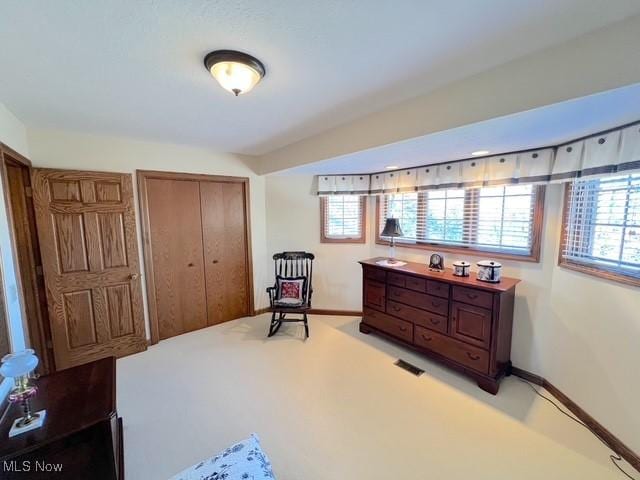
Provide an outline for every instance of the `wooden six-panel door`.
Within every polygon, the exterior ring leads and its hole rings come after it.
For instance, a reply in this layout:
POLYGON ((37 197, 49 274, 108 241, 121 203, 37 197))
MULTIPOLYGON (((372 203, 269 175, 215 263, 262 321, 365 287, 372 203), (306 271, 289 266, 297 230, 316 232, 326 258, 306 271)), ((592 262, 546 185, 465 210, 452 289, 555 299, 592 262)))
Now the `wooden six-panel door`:
POLYGON ((131 176, 127 174, 40 169, 35 169, 33 175, 33 196, 40 242, 55 361, 59 370, 111 355, 119 357, 146 349, 131 176))

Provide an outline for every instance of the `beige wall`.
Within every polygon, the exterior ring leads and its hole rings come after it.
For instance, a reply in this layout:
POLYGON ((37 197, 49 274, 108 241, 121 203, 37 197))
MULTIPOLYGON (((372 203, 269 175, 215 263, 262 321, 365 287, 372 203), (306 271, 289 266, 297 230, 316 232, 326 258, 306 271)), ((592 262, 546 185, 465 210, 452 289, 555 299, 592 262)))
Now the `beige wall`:
POLYGON ((11 148, 23 155, 28 156, 27 131, 25 125, 2 103, 0 103, 0 141, 11 148))
POLYGON ((303 250, 313 252, 316 256, 313 281, 314 291, 312 302, 314 308, 356 310, 361 310, 361 288, 360 267, 356 260, 370 256, 370 247, 366 244, 320 244, 320 232, 319 199, 311 191, 313 177, 305 176, 272 176, 266 178, 267 230, 267 248, 269 256, 277 252, 291 250, 303 250))
MULTIPOLYGON (((204 149, 178 145, 138 141, 120 137, 98 136, 48 130, 28 129, 30 157, 35 167, 123 172, 134 174, 133 178, 137 228, 141 265, 143 265, 138 207, 137 186, 135 176, 135 169, 171 171, 248 177, 250 180, 251 224, 255 302, 255 308, 261 308, 268 304, 264 287, 266 283, 266 269, 265 184, 264 177, 257 176, 245 164, 241 156, 214 152, 204 149)), ((145 318, 148 319, 145 291, 145 318)))
MULTIPOLYGON (((640 363, 640 290, 560 268, 557 263, 563 190, 561 184, 547 187, 541 263, 502 261, 505 275, 523 279, 517 288, 512 349, 512 360, 514 365, 544 376, 567 394, 636 451, 640 451, 640 414, 637 408, 640 386, 635 369, 640 363)), ((319 199, 311 193, 313 176, 270 176, 266 178, 267 226, 268 253, 287 249, 309 250, 317 254, 314 284, 314 308, 361 309, 361 272, 357 261, 364 258, 387 254, 387 248, 374 244, 375 199, 369 198, 368 241, 367 245, 320 244, 319 199)), ((410 261, 425 262, 430 252, 399 247, 396 256, 410 261)), ((482 258, 445 253, 446 264, 460 258, 475 262, 482 258)))

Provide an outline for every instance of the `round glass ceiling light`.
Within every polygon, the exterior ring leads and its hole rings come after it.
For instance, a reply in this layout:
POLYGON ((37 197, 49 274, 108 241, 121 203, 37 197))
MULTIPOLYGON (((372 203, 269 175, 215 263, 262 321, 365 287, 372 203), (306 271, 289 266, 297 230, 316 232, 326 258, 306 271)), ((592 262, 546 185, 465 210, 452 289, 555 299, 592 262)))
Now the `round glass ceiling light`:
POLYGON ((253 89, 266 73, 264 65, 259 60, 252 56, 241 52, 230 50, 219 50, 208 53, 204 60, 204 64, 207 69, 223 88, 237 96, 248 92, 253 89))

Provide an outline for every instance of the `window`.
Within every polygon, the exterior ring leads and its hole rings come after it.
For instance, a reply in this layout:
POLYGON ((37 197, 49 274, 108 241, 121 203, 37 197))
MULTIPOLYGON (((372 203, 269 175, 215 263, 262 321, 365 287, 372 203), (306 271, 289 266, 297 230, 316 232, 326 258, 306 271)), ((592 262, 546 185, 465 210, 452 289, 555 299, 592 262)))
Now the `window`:
POLYGON ((334 195, 321 198, 321 243, 365 243, 365 237, 366 197, 357 195, 334 195))
POLYGON ((566 186, 560 258, 560 265, 615 280, 640 286, 640 173, 592 180, 576 181, 566 186))
POLYGON ((386 195, 378 198, 378 243, 387 243, 380 236, 386 218, 391 217, 399 218, 404 237, 397 239, 398 243, 419 248, 449 251, 490 252, 493 256, 539 261, 540 235, 542 224, 542 211, 544 200, 544 186, 516 185, 478 188, 437 190, 386 195))

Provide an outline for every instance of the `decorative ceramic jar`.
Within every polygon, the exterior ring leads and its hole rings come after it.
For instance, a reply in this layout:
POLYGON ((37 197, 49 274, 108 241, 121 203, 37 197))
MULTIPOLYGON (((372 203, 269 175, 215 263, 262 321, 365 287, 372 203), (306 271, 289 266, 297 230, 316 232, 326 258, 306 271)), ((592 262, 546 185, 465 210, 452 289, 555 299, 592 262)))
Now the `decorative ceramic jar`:
POLYGON ((453 262, 453 275, 462 277, 466 277, 470 276, 470 263, 465 261, 459 261, 461 260, 453 262))
POLYGON ((502 265, 498 262, 493 261, 489 260, 484 260, 477 263, 478 268, 477 277, 478 280, 492 283, 496 283, 500 282, 501 278, 501 273, 502 265))

